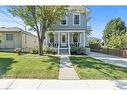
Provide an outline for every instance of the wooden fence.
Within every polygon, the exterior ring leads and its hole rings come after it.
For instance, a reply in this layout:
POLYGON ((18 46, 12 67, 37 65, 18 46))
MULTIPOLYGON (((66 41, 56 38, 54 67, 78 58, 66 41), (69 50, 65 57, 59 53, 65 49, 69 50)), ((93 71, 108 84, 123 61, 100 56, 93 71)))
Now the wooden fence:
POLYGON ((107 54, 112 55, 123 57, 127 58, 127 48, 121 49, 116 49, 102 48, 91 48, 91 51, 96 52, 107 54))

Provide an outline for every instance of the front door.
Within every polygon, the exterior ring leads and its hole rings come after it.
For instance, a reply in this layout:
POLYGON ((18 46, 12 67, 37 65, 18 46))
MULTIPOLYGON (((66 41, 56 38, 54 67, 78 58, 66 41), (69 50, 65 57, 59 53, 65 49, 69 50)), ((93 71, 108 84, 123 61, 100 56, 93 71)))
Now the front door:
POLYGON ((63 47, 67 47, 67 33, 61 33, 61 46, 63 47))

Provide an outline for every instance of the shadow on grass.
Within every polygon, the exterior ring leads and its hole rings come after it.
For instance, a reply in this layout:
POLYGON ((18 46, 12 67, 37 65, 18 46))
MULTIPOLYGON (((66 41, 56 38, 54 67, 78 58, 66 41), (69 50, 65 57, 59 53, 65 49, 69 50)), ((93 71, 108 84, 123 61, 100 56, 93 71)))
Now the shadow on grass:
POLYGON ((59 67, 60 62, 60 58, 55 56, 49 55, 46 56, 50 57, 46 60, 41 61, 44 63, 50 64, 47 68, 48 70, 52 70, 53 66, 58 66, 59 67))
POLYGON ((16 60, 15 62, 13 58, 0 58, 0 77, 3 78, 5 73, 9 70, 11 69, 11 64, 16 63, 16 60))
MULTIPOLYGON (((90 57, 70 57, 70 59, 75 66, 81 69, 87 69, 87 68, 91 69, 95 69, 104 74, 104 76, 110 77, 112 79, 121 79, 122 75, 119 75, 119 72, 117 75, 113 73, 116 71, 120 71, 123 72, 127 74, 127 69, 123 67, 116 66, 111 64, 107 64, 100 60, 90 57)), ((97 73, 95 72, 94 72, 92 73, 97 73)), ((126 78, 127 80, 127 75, 126 78)))
POLYGON ((49 55, 43 56, 36 55, 30 54, 19 55, 8 53, 4 53, 0 55, 4 57, 2 58, 0 58, 0 71, 1 75, 5 78, 54 78, 56 79, 58 75, 58 73, 57 75, 59 68, 58 70, 59 64, 59 57, 49 55), (14 63, 16 65, 11 65, 14 63))

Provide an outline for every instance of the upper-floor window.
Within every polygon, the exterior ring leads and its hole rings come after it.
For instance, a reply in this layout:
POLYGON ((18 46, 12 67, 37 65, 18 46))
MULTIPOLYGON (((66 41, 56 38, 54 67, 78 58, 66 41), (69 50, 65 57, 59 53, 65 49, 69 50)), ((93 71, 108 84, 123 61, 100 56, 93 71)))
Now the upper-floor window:
POLYGON ((67 23, 67 16, 62 20, 61 21, 61 25, 66 25, 67 23))
POLYGON ((6 40, 13 40, 13 34, 6 34, 6 40))
POLYGON ((74 21, 74 25, 79 25, 80 23, 80 15, 78 14, 74 14, 74 18, 73 16, 74 20, 72 21, 74 21))
POLYGON ((66 20, 62 20, 61 23, 62 25, 66 25, 66 20))

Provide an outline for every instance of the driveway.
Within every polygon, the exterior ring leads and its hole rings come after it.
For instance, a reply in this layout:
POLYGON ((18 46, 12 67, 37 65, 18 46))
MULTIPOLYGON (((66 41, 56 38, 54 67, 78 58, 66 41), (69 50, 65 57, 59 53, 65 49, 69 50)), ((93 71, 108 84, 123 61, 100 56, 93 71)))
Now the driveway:
POLYGON ((126 67, 127 69, 127 58, 123 58, 116 56, 109 55, 100 53, 92 52, 91 52, 89 56, 94 58, 99 59, 109 64, 113 64, 119 66, 126 67))

